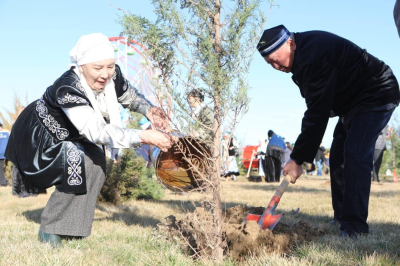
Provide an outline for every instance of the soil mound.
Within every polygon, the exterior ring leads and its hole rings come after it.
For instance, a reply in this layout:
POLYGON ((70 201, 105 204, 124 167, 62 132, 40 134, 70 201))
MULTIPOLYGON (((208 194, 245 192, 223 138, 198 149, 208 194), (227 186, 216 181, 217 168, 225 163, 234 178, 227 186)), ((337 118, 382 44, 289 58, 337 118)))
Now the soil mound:
MULTIPOLYGON (((225 218, 223 226, 223 234, 226 242, 225 253, 234 259, 239 260, 250 255, 256 256, 267 253, 277 253, 281 254, 288 251, 297 244, 306 241, 310 241, 315 238, 322 236, 323 232, 309 224, 301 221, 292 225, 287 225, 280 222, 274 229, 274 231, 266 230, 261 230, 255 221, 250 221, 244 225, 242 223, 248 213, 262 214, 265 207, 250 207, 238 205, 234 207, 227 209, 225 213, 225 218)), ((185 249, 190 253, 202 256, 210 254, 212 247, 208 245, 208 239, 211 234, 206 232, 212 232, 214 225, 213 218, 211 214, 202 208, 196 208, 193 213, 188 213, 178 222, 174 216, 166 217, 164 223, 158 224, 158 234, 181 241, 185 249)))

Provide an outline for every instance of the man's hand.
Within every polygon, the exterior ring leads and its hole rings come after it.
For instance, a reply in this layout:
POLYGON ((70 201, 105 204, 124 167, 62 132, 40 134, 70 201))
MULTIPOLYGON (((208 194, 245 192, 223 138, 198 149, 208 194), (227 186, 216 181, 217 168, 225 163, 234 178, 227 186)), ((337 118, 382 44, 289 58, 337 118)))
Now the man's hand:
POLYGON ((291 177, 291 183, 293 183, 294 184, 296 182, 297 178, 301 176, 303 172, 302 166, 300 165, 299 165, 291 159, 286 163, 286 164, 283 169, 283 175, 285 175, 289 174, 291 177))
POLYGON ((168 133, 171 132, 171 128, 169 124, 169 120, 165 113, 161 108, 157 107, 152 107, 148 109, 146 116, 152 124, 153 125, 155 129, 168 133))
POLYGON ((178 138, 169 134, 164 133, 156 130, 143 130, 141 136, 143 145, 144 144, 148 144, 156 146, 162 150, 163 152, 167 152, 170 147, 178 140, 178 138))

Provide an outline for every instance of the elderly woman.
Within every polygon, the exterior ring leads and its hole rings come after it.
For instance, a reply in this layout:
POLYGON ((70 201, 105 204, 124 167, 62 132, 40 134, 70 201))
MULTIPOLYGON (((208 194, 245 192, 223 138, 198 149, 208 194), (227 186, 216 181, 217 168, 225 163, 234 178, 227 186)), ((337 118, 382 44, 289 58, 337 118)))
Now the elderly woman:
POLYGON ((153 106, 124 78, 119 67, 114 60, 114 49, 107 37, 99 33, 82 36, 70 53, 71 61, 75 66, 65 73, 47 88, 41 99, 34 101, 23 111, 14 125, 6 151, 6 157, 16 165, 23 176, 33 185, 40 188, 45 188, 55 185, 56 189, 50 198, 42 214, 38 239, 56 246, 61 244, 60 236, 85 237, 90 236, 93 221, 96 201, 105 180, 105 159, 104 146, 115 148, 137 148, 143 143, 158 146, 162 151, 167 151, 173 143, 174 139, 165 134, 155 130, 139 130, 122 128, 118 106, 120 102, 124 108, 144 114, 157 128, 163 129, 167 127, 167 121, 161 110, 153 106))

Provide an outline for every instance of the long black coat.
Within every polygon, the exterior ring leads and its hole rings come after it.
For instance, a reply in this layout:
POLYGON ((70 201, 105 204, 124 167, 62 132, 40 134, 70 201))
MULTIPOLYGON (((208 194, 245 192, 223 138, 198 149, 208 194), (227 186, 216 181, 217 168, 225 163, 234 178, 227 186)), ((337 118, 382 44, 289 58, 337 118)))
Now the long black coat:
MULTIPOLYGON (((83 194, 87 193, 86 184, 85 161, 85 147, 91 147, 104 155, 103 150, 80 134, 63 110, 63 108, 73 108, 87 105, 92 106, 76 73, 71 69, 63 74, 53 85, 48 87, 41 99, 35 101, 25 108, 14 124, 8 144, 5 155, 18 169, 20 173, 35 187, 44 188, 59 184, 63 184, 63 192, 73 194, 83 194)), ((116 65, 115 72, 113 76, 116 94, 118 101, 127 95, 134 100, 128 107, 133 111, 142 110, 143 115, 147 109, 142 106, 152 106, 144 98, 124 77, 118 65, 116 65)))
POLYGON ((400 99, 399 85, 389 66, 348 40, 333 34, 321 31, 309 31, 311 32, 295 33, 296 50, 292 67, 293 81, 298 85, 301 94, 307 105, 307 110, 302 121, 301 133, 296 142, 291 157, 298 162, 312 162, 324 135, 329 118, 334 116, 345 117, 393 103, 397 104, 400 99))

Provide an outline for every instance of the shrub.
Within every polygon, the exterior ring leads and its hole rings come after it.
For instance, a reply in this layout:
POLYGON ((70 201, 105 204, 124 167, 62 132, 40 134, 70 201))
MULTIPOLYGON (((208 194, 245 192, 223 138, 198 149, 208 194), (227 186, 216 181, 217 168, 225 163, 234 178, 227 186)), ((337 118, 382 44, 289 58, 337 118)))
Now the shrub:
POLYGON ((156 180, 152 178, 153 169, 149 169, 146 167, 146 163, 144 159, 136 155, 133 150, 127 149, 122 156, 120 156, 119 160, 116 164, 111 160, 107 159, 107 165, 106 180, 100 194, 99 201, 117 204, 130 199, 160 199, 164 194, 164 190, 160 184, 156 180))
POLYGON ((8 184, 8 185, 12 185, 12 171, 13 165, 11 161, 7 160, 5 160, 4 169, 4 173, 6 180, 7 178, 8 184))

